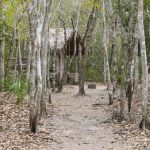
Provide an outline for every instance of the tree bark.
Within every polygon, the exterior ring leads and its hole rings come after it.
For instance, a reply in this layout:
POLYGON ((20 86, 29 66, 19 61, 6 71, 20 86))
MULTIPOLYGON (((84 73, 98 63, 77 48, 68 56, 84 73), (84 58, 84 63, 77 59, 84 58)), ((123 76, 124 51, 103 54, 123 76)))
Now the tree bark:
POLYGON ((48 42, 48 31, 50 18, 50 14, 51 0, 41 0, 37 1, 32 1, 29 7, 29 15, 30 33, 31 43, 33 47, 32 48, 32 59, 31 75, 30 79, 31 84, 30 103, 30 124, 31 132, 36 132, 36 122, 38 115, 38 113, 43 114, 41 115, 46 114, 46 105, 45 96, 47 92, 46 90, 47 88, 46 80, 47 72, 47 62, 48 42), (36 72, 37 74, 36 78, 35 76, 36 72))
POLYGON ((113 103, 112 95, 113 93, 113 88, 112 90, 113 87, 112 86, 110 74, 110 69, 109 64, 108 53, 107 38, 107 30, 106 21, 105 6, 105 1, 103 0, 103 25, 104 29, 103 38, 104 48, 104 52, 106 60, 106 69, 107 75, 108 89, 109 100, 109 104, 112 105, 113 103))
POLYGON ((79 77, 79 90, 78 95, 85 95, 84 84, 84 62, 82 52, 82 48, 80 45, 79 47, 78 61, 78 65, 79 77))
POLYGON ((127 70, 126 72, 127 68, 126 70, 127 66, 126 68, 127 64, 127 53, 125 49, 126 49, 125 40, 126 40, 126 36, 124 28, 123 19, 124 19, 123 16, 123 9, 122 2, 123 4, 122 0, 118 0, 118 8, 119 12, 120 28, 120 38, 121 42, 120 40, 121 57, 120 59, 121 63, 121 70, 120 74, 122 78, 121 79, 120 92, 121 90, 120 95, 120 121, 124 120, 125 105, 126 95, 126 86, 127 70))
POLYGON ((41 33, 42 31, 41 39, 42 37, 41 50, 41 58, 42 80, 42 93, 41 106, 40 113, 44 115, 45 113, 46 115, 46 100, 50 99, 48 98, 50 93, 49 92, 47 86, 47 71, 48 59, 47 57, 48 53, 48 49, 49 33, 49 26, 51 15, 50 10, 51 12, 51 2, 53 1, 49 0, 48 0, 44 3, 46 3, 45 10, 45 14, 43 14, 44 18, 43 27, 41 33))
POLYGON ((146 46, 145 41, 144 24, 143 7, 143 0, 138 0, 138 26, 139 30, 140 44, 141 55, 142 69, 142 129, 145 130, 148 119, 147 113, 147 109, 148 95, 148 70, 147 61, 146 46))
POLYGON ((5 42, 5 28, 4 24, 5 20, 4 11, 2 14, 2 24, 3 22, 2 27, 2 39, 0 39, 0 91, 2 91, 5 78, 5 74, 4 63, 4 56, 5 42))
POLYGON ((130 79, 132 82, 132 95, 131 108, 129 114, 129 121, 131 122, 135 122, 136 116, 135 118, 136 112, 136 102, 138 98, 138 44, 139 40, 138 33, 139 35, 137 23, 135 27, 135 33, 134 31, 135 37, 134 37, 135 39, 133 53, 133 57, 131 65, 131 68, 130 79))
POLYGON ((4 54, 5 40, 4 39, 0 39, 0 91, 2 91, 4 82, 4 54))
POLYGON ((103 70, 104 70, 103 74, 104 80, 104 84, 108 83, 107 82, 107 78, 106 65, 106 58, 104 54, 103 66, 103 70))
POLYGON ((112 78, 112 86, 113 90, 112 91, 113 111, 113 118, 116 119, 114 118, 119 115, 115 114, 118 112, 115 110, 118 110, 117 97, 117 85, 118 69, 118 53, 117 49, 116 45, 117 46, 116 42, 117 38, 116 33, 116 22, 117 22, 113 9, 112 2, 113 1, 109 0, 110 8, 110 15, 112 19, 111 23, 112 23, 112 48, 111 47, 112 53, 112 57, 113 57, 112 61, 113 65, 112 78))
POLYGON ((27 60, 28 58, 27 63, 27 78, 26 76, 27 83, 30 79, 30 76, 31 72, 30 74, 31 70, 31 60, 32 52, 31 45, 31 41, 29 41, 28 52, 28 56, 27 60))
POLYGON ((134 56, 133 58, 134 51, 133 53, 134 45, 134 38, 133 34, 130 33, 134 33, 135 27, 136 26, 134 22, 134 16, 135 18, 134 14, 137 14, 133 12, 135 12, 134 4, 133 0, 130 1, 131 9, 131 14, 129 26, 129 30, 128 45, 128 70, 127 74, 129 71, 129 75, 127 79, 128 83, 127 89, 128 105, 128 116, 129 120, 131 120, 131 116, 132 102, 133 98, 134 82, 134 56))
MULTIPOLYGON (((31 58, 31 63, 30 80, 30 92, 29 97, 30 113, 29 119, 30 125, 30 131, 34 133, 36 132, 37 124, 37 118, 38 114, 37 107, 37 101, 35 96, 36 94, 36 77, 35 79, 36 71, 36 55, 37 51, 35 47, 35 22, 36 16, 34 14, 36 10, 35 9, 35 3, 32 2, 32 6, 28 6, 28 16, 29 20, 30 34, 31 48, 32 52, 30 53, 32 53, 31 58)), ((29 53, 28 54, 29 56, 29 53)))
POLYGON ((17 63, 19 71, 22 72, 22 60, 21 47, 20 34, 18 30, 18 42, 17 46, 18 56, 17 55, 18 59, 17 57, 17 63))

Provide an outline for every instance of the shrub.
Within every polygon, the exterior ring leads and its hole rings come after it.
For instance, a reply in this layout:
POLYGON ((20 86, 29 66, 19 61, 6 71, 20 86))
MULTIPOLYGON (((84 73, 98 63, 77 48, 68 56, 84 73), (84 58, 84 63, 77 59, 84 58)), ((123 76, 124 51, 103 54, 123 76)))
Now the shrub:
POLYGON ((16 97, 16 103, 18 104, 23 101, 23 100, 26 94, 27 95, 29 92, 30 87, 29 84, 30 86, 29 82, 26 82, 23 76, 22 77, 21 75, 17 77, 16 80, 12 81, 11 79, 5 81, 4 88, 5 90, 15 95, 16 97))

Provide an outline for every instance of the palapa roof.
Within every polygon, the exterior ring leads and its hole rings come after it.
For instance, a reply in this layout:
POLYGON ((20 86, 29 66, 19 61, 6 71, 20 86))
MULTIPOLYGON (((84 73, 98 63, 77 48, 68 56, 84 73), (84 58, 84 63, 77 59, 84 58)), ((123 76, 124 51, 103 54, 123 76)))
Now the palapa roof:
MULTIPOLYGON (((60 28, 56 29, 50 28, 49 31, 49 47, 52 53, 55 49, 57 52, 58 53, 62 52, 62 50, 65 50, 65 53, 68 55, 72 55, 70 56, 74 55, 75 43, 74 39, 75 33, 75 31, 71 28, 67 28, 66 31, 66 42, 65 39, 65 33, 64 28, 60 28)), ((77 31, 76 42, 76 56, 78 55, 79 47, 80 44, 82 47, 82 54, 84 54, 84 45, 81 40, 81 37, 77 31)))
MULTIPOLYGON (((59 50, 63 49, 63 48, 65 44, 65 35, 64 31, 65 32, 63 28, 53 29, 51 28, 49 31, 50 35, 49 33, 50 44, 49 42, 50 46, 51 51, 52 50, 56 49, 59 50)), ((67 40, 71 39, 74 33, 74 30, 70 28, 67 28, 66 31, 66 40, 67 40)))

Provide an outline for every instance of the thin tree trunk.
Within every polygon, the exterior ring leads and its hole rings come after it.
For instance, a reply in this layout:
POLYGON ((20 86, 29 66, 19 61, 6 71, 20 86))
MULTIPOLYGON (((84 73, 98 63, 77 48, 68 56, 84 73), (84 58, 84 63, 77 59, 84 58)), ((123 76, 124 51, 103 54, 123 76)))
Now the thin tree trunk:
MULTIPOLYGON (((56 60, 57 54, 56 56, 57 50, 58 39, 59 27, 58 29, 59 25, 59 23, 57 20, 56 25, 55 39, 56 37, 55 41, 55 45, 52 57, 52 67, 53 71, 52 84, 52 91, 55 91, 56 85, 56 80, 57 80, 56 76, 57 74, 58 76, 57 71, 57 67, 56 69, 57 65, 56 67, 57 58, 56 60)), ((57 76, 58 78, 59 81, 59 77, 57 76)), ((60 3, 59 4, 60 6, 60 3)), ((58 8, 59 10, 59 7, 58 8)))
POLYGON ((65 56, 65 55, 64 50, 63 53, 60 57, 62 61, 62 58, 64 60, 64 62, 61 62, 60 60, 60 66, 59 64, 60 68, 60 71, 58 77, 59 75, 59 79, 58 88, 57 92, 62 92, 63 87, 63 83, 64 85, 67 81, 67 74, 68 66, 67 61, 68 63, 67 59, 68 60, 67 56, 65 56), (62 63, 64 67, 62 71, 62 68, 61 67, 62 63), (62 55, 64 55, 64 57, 65 57, 67 58, 63 58, 62 57, 62 55))
POLYGON ((1 40, 0 38, 0 91, 2 91, 5 78, 4 62, 4 57, 5 43, 5 25, 4 27, 5 17, 3 12, 2 14, 2 21, 3 25, 2 26, 2 36, 3 36, 1 40))
POLYGON ((108 83, 107 82, 107 78, 106 65, 106 58, 104 54, 104 62, 103 66, 104 70, 103 77, 104 75, 104 84, 108 83))
POLYGON ((78 67, 77 63, 78 61, 76 56, 75 61, 75 73, 79 72, 78 71, 78 67))
MULTIPOLYGON (((63 50, 63 53, 65 57, 64 62, 64 67, 63 76, 62 77, 60 76, 62 72, 60 71, 62 71, 60 67, 58 78, 58 91, 56 92, 62 92, 64 82, 65 83, 66 83, 67 77, 68 64, 67 63, 69 59, 68 58, 66 53, 65 55, 65 50, 67 50, 67 46, 65 43, 65 46, 63 50)), ((67 42, 67 38, 66 29, 66 25, 64 21, 60 18, 58 19, 62 22, 64 30, 64 38, 66 44, 67 42)), ((60 56, 59 63, 60 63, 60 59, 62 59, 61 54, 60 56)), ((62 65, 58 65, 60 66, 62 65)))
POLYGON ((110 106, 111 105, 113 104, 112 93, 113 95, 112 86, 110 74, 109 61, 108 57, 108 53, 107 38, 107 32, 106 21, 105 6, 105 1, 103 0, 103 21, 104 31, 103 36, 104 50, 106 61, 106 69, 107 73, 108 87, 109 102, 110 106))
POLYGON ((81 5, 80 0, 77 1, 78 5, 77 3, 78 8, 77 17, 76 27, 74 27, 73 20, 72 21, 73 28, 74 32, 74 52, 72 58, 71 56, 70 64, 68 66, 69 69, 77 53, 77 45, 76 41, 77 37, 77 33, 79 24, 80 17, 81 5))
POLYGON ((129 113, 129 121, 131 122, 135 122, 136 108, 136 101, 138 98, 138 40, 139 42, 138 33, 139 35, 138 31, 138 27, 136 24, 135 31, 135 43, 133 53, 133 58, 131 66, 131 74, 130 72, 131 78, 130 76, 132 83, 133 87, 132 88, 133 93, 132 95, 131 108, 132 108, 129 113))
POLYGON ((134 76, 133 78, 134 74, 133 76, 134 72, 134 63, 133 56, 134 42, 134 38, 133 34, 130 33, 134 33, 135 27, 134 18, 136 17, 135 13, 136 15, 135 11, 134 2, 133 0, 130 0, 131 10, 131 15, 129 25, 129 29, 128 44, 128 70, 127 74, 129 74, 127 78, 128 84, 127 89, 128 105, 128 116, 130 119, 130 112, 132 108, 131 104, 132 102, 133 95, 134 83, 134 76))
POLYGON ((120 33, 120 38, 121 42, 120 40, 121 57, 120 59, 121 63, 121 75, 122 79, 121 77, 120 95, 120 121, 124 120, 125 105, 126 95, 126 86, 127 70, 126 72, 127 68, 126 70, 127 66, 126 68, 127 64, 127 53, 125 49, 126 49, 125 43, 124 45, 126 39, 126 35, 124 30, 123 19, 124 19, 123 16, 123 8, 122 4, 123 6, 122 2, 123 4, 122 0, 118 0, 118 6, 119 14, 120 24, 121 22, 120 26, 120 30, 121 34, 120 33))
POLYGON ((145 41, 144 24, 143 7, 143 0, 138 0, 138 24, 139 30, 140 46, 141 54, 142 70, 142 126, 143 130, 145 130, 148 119, 147 113, 147 109, 148 95, 148 69, 147 62, 146 45, 145 41))
MULTIPOLYGON (((35 15, 37 11, 36 4, 36 3, 32 1, 31 3, 32 4, 28 6, 28 15, 29 21, 30 33, 31 49, 32 50, 31 61, 30 82, 30 93, 29 97, 30 113, 30 120, 29 118, 30 124, 30 131, 34 133, 36 132, 37 124, 38 111, 37 107, 38 107, 37 103, 36 94, 37 90, 36 89, 37 82, 36 77, 36 71, 37 73, 36 69, 37 65, 36 67, 36 56, 37 52, 35 39, 36 37, 35 31, 36 21, 36 15, 35 15)), ((29 53, 28 54, 29 56, 29 53)))
POLYGON ((86 63, 85 58, 91 50, 90 47, 91 49, 92 34, 94 30, 96 23, 98 14, 98 10, 97 5, 99 2, 99 0, 94 0, 93 7, 89 17, 86 30, 84 35, 83 40, 82 42, 84 43, 86 52, 85 51, 85 55, 84 56, 82 52, 83 48, 83 46, 82 48, 80 44, 79 51, 78 57, 79 57, 78 61, 79 67, 78 66, 79 72, 79 93, 77 94, 82 95, 86 94, 85 93, 84 86, 84 77, 85 61, 86 63))
POLYGON ((124 120, 124 113, 125 107, 126 93, 125 85, 126 77, 126 70, 125 72, 126 64, 126 56, 125 47, 123 46, 124 42, 124 38, 122 26, 121 27, 121 31, 122 31, 120 36, 121 40, 121 76, 122 76, 121 80, 121 84, 120 91, 121 89, 120 98, 120 121, 124 120))
POLYGON ((14 31, 13 44, 13 49, 12 56, 15 55, 15 66, 14 77, 16 80, 17 72, 17 64, 18 52, 18 48, 17 50, 18 46, 18 36, 17 32, 18 34, 17 28, 18 14, 16 14, 14 20, 14 29, 13 33, 14 31))
MULTIPOLYGON (((48 62, 47 69, 47 85, 49 93, 49 101, 48 99, 49 104, 52 104, 51 97, 51 88, 50 75, 50 66, 51 68, 50 63, 51 59, 50 50, 51 49, 48 49, 47 59, 49 63, 48 62)), ((49 45, 48 46, 49 48, 49 45)))
POLYGON ((53 72, 52 83, 52 91, 55 91, 56 85, 56 54, 55 49, 52 56, 52 66, 53 70, 52 68, 53 72))
POLYGON ((18 30, 18 45, 17 43, 18 48, 17 46, 18 52, 18 64, 17 62, 19 69, 19 71, 22 72, 22 58, 21 51, 21 47, 20 34, 18 30))
POLYGON ((30 80, 30 76, 31 72, 30 74, 31 68, 31 60, 32 52, 31 45, 31 41, 29 41, 28 52, 27 65, 27 76, 26 80, 29 81, 30 80))
POLYGON ((36 122, 39 111, 41 115, 46 114, 46 98, 49 98, 44 96, 47 95, 47 85, 46 81, 47 73, 47 64, 48 40, 48 36, 49 37, 48 33, 50 18, 50 14, 51 0, 41 0, 37 1, 33 1, 31 2, 29 7, 30 31, 31 43, 33 44, 32 51, 32 60, 31 75, 30 79, 34 78, 33 79, 33 82, 31 79, 31 85, 30 104, 30 122, 31 132, 36 132, 36 122), (37 73, 37 77, 35 79, 35 73, 37 73))
POLYGON ((78 95, 80 96, 81 95, 85 95, 84 84, 84 62, 82 52, 82 48, 80 44, 79 49, 78 60, 78 64, 79 78, 79 90, 78 95))
POLYGON ((116 22, 117 22, 115 17, 113 9, 112 2, 113 1, 109 0, 110 6, 110 13, 112 20, 112 53, 113 61, 112 59, 113 66, 112 77, 112 81, 113 91, 112 89, 113 93, 112 95, 113 101, 113 117, 114 119, 119 115, 115 114, 118 112, 115 110, 120 110, 118 109, 117 98, 117 85, 118 69, 118 53, 117 49, 116 45, 117 46, 116 42, 117 38, 116 33, 116 22))
POLYGON ((13 46, 12 41, 9 46, 10 48, 9 47, 9 51, 8 55, 6 59, 5 72, 5 78, 9 77, 10 73, 9 75, 10 69, 10 58, 11 60, 10 56, 11 58, 12 48, 13 46))
POLYGON ((40 111, 42 111, 39 113, 44 114, 46 114, 46 100, 49 100, 49 92, 47 88, 47 69, 48 59, 47 61, 48 48, 49 32, 49 26, 51 15, 50 10, 51 12, 51 0, 50 0, 46 2, 45 10, 44 19, 42 32, 42 36, 41 39, 42 37, 41 53, 41 60, 42 64, 41 62, 42 76, 42 95, 41 104, 40 108, 41 107, 40 111))
MULTIPOLYGON (((117 101, 118 103, 117 96, 117 84, 118 70, 118 54, 116 44, 116 39, 117 39, 116 37, 115 22, 112 24, 114 24, 112 28, 112 33, 113 31, 112 35, 113 33, 112 37, 113 39, 112 43, 113 57, 113 73, 112 77, 113 75, 112 79, 113 81, 112 80, 113 88, 113 97, 112 95, 113 99, 113 108, 118 110, 118 106, 117 101)), ((114 113, 113 113, 113 118, 115 118, 114 114, 115 115, 114 113)), ((115 112, 115 111, 116 110, 112 111, 115 112)))
POLYGON ((0 38, 0 91, 2 91, 3 87, 2 85, 4 84, 4 53, 5 43, 5 39, 3 39, 1 40, 0 38))

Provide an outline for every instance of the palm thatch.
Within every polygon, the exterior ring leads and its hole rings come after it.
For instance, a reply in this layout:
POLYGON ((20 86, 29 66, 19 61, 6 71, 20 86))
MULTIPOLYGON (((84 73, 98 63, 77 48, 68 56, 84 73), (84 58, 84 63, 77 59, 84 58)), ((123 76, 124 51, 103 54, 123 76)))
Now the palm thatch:
POLYGON ((52 52, 55 50, 58 52, 62 52, 60 51, 65 50, 65 53, 68 55, 72 55, 74 54, 75 44, 75 40, 76 42, 76 56, 78 53, 79 45, 81 45, 84 50, 83 46, 84 47, 81 41, 81 38, 78 32, 77 33, 76 39, 73 37, 75 37, 75 33, 73 29, 71 28, 67 28, 65 31, 63 28, 53 29, 52 28, 48 31, 50 31, 49 38, 50 39, 49 44, 50 48, 52 52))

